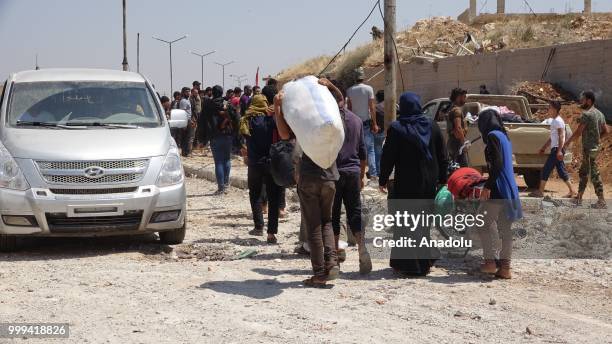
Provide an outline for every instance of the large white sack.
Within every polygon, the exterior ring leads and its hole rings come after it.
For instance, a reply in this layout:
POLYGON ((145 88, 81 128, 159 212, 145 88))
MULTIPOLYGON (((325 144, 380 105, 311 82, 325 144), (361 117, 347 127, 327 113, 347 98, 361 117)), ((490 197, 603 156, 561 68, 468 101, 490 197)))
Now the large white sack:
POLYGON ((329 168, 335 161, 344 141, 344 130, 337 102, 326 86, 319 85, 317 77, 309 76, 285 84, 283 88, 284 94, 282 106, 285 119, 295 135, 304 153, 309 157, 319 166, 323 168, 329 168))

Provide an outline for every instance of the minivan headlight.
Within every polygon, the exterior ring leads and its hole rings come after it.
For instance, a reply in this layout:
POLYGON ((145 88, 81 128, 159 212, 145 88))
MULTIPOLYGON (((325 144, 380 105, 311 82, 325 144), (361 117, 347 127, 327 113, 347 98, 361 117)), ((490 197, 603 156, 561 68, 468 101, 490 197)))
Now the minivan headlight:
POLYGON ((184 179, 184 174, 180 156, 179 157, 178 149, 174 147, 171 147, 167 154, 159 176, 157 182, 157 187, 164 187, 173 185, 181 183, 184 179))
POLYGON ((21 170, 16 162, 7 149, 0 142, 0 188, 10 189, 23 191, 28 189, 29 185, 26 180, 21 170))

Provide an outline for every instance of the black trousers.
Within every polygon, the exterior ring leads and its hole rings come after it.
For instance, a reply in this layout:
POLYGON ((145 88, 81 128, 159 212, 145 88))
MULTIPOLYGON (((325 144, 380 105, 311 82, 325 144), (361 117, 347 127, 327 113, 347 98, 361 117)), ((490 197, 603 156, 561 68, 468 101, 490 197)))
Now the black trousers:
POLYGON ((249 195, 255 228, 263 229, 264 223, 262 208, 262 193, 264 189, 264 184, 268 200, 268 225, 267 234, 276 234, 278 230, 279 207, 281 191, 281 187, 274 183, 273 179, 270 172, 269 166, 261 165, 248 165, 248 179, 249 195))
MULTIPOLYGON (((286 188, 284 187, 280 187, 281 191, 280 190, 279 208, 281 209, 285 209, 286 207, 286 188)), ((261 199, 262 203, 267 203, 268 201, 266 192, 266 188, 264 188, 262 192, 261 199)))
POLYGON ((362 208, 360 194, 361 180, 359 172, 340 172, 340 177, 336 184, 336 189, 334 201, 332 209, 332 226, 334 235, 338 236, 340 234, 341 210, 342 204, 344 204, 347 217, 347 222, 349 227, 353 234, 361 233, 362 229, 362 208))
POLYGON ((192 152, 194 141, 196 131, 196 127, 192 126, 189 124, 187 127, 181 130, 181 141, 182 155, 184 156, 188 156, 192 152))

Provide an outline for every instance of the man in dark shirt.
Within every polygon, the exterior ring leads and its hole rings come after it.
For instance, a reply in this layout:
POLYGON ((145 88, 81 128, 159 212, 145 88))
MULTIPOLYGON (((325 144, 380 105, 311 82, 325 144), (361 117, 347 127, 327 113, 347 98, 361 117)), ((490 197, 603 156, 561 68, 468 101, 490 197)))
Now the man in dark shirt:
MULTIPOLYGON (((328 168, 322 168, 315 164, 307 155, 302 153, 298 143, 296 154, 298 158, 297 179, 301 210, 306 230, 314 276, 305 281, 305 285, 317 287, 324 286, 326 282, 337 278, 340 272, 337 262, 337 255, 334 235, 332 227, 332 209, 335 193, 335 182, 339 180, 339 173, 335 162, 328 168)), ((282 101, 283 93, 281 92, 275 97, 275 106, 276 120, 280 138, 286 140, 290 139, 292 135, 291 130, 285 120, 282 110, 282 101)), ((343 97, 340 91, 327 79, 320 79, 319 83, 329 88, 338 101, 343 97)))
POLYGON ((336 161, 340 179, 335 183, 336 191, 332 211, 332 224, 339 261, 344 261, 346 253, 338 247, 340 231, 341 209, 343 202, 346 210, 348 226, 357 240, 360 260, 360 273, 365 274, 370 272, 372 268, 371 261, 363 240, 362 230, 361 191, 364 185, 364 180, 367 163, 367 155, 364 134, 363 124, 358 116, 341 106, 340 111, 344 123, 345 139, 336 161))
POLYGON ((249 234, 257 236, 263 235, 264 221, 262 207, 262 195, 264 184, 269 204, 268 209, 268 218, 267 243, 277 243, 279 208, 281 189, 273 180, 270 169, 270 150, 276 135, 276 126, 274 117, 268 114, 268 104, 266 98, 262 95, 257 95, 245 113, 243 119, 246 123, 245 131, 241 133, 245 139, 248 170, 248 179, 249 195, 255 228, 249 234))

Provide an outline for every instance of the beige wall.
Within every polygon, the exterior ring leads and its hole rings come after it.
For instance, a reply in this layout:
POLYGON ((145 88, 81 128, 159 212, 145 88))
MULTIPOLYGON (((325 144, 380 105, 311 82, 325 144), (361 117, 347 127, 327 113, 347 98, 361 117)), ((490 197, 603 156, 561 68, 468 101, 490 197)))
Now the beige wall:
MULTIPOLYGON (((552 47, 525 49, 478 55, 452 57, 441 59, 434 63, 405 63, 401 65, 406 89, 419 93, 425 102, 435 98, 448 96, 452 88, 461 87, 476 94, 480 84, 486 84, 491 93, 507 93, 514 84, 521 81, 536 81, 540 79, 552 47)), ((583 90, 588 89, 594 90, 598 98, 599 107, 612 114, 612 40, 593 41, 556 46, 556 52, 544 81, 557 83, 567 90, 577 95, 583 90)), ((376 90, 384 88, 384 72, 369 81, 376 90)), ((368 75, 373 75, 380 71, 382 67, 369 69, 368 75)), ((398 75, 398 94, 403 90, 401 80, 398 75)))

